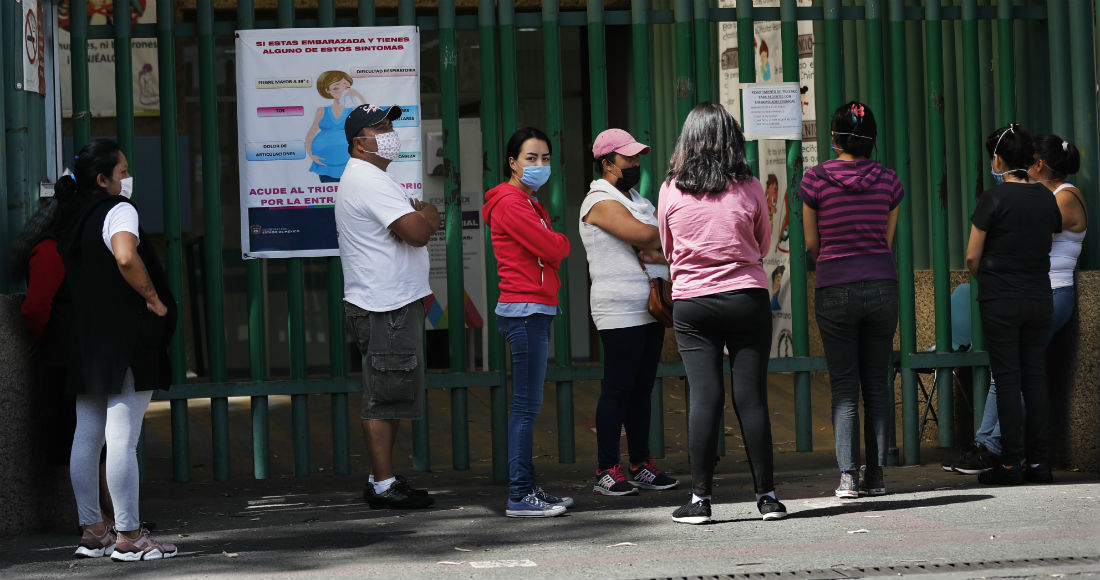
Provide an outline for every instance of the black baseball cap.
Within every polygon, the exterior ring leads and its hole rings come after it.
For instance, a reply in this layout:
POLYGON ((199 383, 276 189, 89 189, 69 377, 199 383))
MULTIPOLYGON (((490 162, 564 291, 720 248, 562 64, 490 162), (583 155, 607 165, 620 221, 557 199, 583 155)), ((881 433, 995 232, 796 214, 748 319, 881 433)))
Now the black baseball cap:
POLYGON ((352 143, 353 139, 363 128, 373 126, 388 118, 392 121, 400 117, 404 111, 399 106, 395 105, 384 107, 368 104, 364 104, 357 107, 350 113, 345 122, 345 132, 348 145, 352 143))

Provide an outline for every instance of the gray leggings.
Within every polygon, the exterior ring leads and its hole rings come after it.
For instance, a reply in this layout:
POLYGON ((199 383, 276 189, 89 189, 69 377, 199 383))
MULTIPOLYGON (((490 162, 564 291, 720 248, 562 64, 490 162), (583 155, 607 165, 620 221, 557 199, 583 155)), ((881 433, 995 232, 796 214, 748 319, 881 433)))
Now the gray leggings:
POLYGON ((107 444, 106 479, 115 509, 115 529, 128 531, 140 529, 138 506, 139 490, 139 474, 136 450, 144 415, 152 397, 152 390, 135 391, 132 373, 128 371, 120 394, 78 395, 76 402, 77 423, 70 459, 70 476, 77 504, 80 524, 87 525, 103 522, 99 501, 99 474, 101 449, 107 444))

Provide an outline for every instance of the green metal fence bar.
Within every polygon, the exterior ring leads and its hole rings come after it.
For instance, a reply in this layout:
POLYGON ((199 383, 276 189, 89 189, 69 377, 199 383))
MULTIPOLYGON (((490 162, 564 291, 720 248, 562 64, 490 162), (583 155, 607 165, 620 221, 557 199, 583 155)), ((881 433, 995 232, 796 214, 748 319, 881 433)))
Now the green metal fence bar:
POLYGON ((130 2, 118 2, 113 5, 115 98, 117 140, 122 150, 131 163, 130 172, 140 171, 133 162, 134 158, 134 138, 132 56, 130 10, 130 2))
MULTIPOLYGON (((565 181, 562 144, 564 130, 559 13, 559 0, 545 0, 542 4, 542 39, 546 105, 546 132, 551 141, 553 170, 546 189, 549 199, 549 212, 556 231, 566 234, 567 228, 565 181)), ((575 453, 572 381, 556 381, 559 463, 575 463, 575 453)), ((568 366, 571 360, 570 313, 568 259, 563 259, 559 269, 561 285, 558 295, 562 314, 554 318, 554 357, 556 366, 568 366)))
MULTIPOLYGON (((798 357, 809 356, 809 336, 807 272, 801 201, 797 196, 803 172, 803 150, 801 141, 790 140, 786 142, 787 164, 787 203, 789 220, 790 268, 790 281, 793 340, 793 356, 798 357)), ((794 374, 796 451, 813 451, 812 429, 811 374, 805 370, 794 374)), ((798 24, 796 18, 796 0, 782 0, 780 7, 781 13, 782 62, 785 82, 799 82, 798 24)))
MULTIPOLYGON (((746 48, 754 46, 755 28, 754 12, 752 2, 738 2, 737 7, 737 36, 739 48, 738 52, 739 82, 743 84, 748 83, 754 83, 756 79, 755 52, 746 48)), ((759 143, 755 141, 745 141, 746 156, 754 175, 759 175, 759 143)), ((744 100, 740 99, 742 110, 740 119, 744 120, 744 100)), ((724 441, 724 436, 719 439, 724 441)))
POLYGON ((998 52, 996 65, 998 72, 998 88, 1000 92, 1000 125, 1017 122, 1015 91, 1014 57, 1013 0, 997 0, 997 44, 998 52))
MULTIPOLYGON (((1075 184, 1082 191, 1095 191, 1100 170, 1098 166, 1097 105, 1095 90, 1097 76, 1093 50, 1077 50, 1071 61, 1074 127, 1073 142, 1081 153, 1081 168, 1075 176, 1075 184)), ((1092 26, 1095 22, 1089 15, 1090 2, 1070 2, 1069 19, 1069 31, 1070 47, 1095 47, 1097 42, 1092 26)), ((1081 256, 1082 268, 1100 268, 1100 254, 1094 233, 1089 243, 1084 244, 1081 256)), ((1088 228, 1093 232, 1100 232, 1100 212, 1094 208, 1088 212, 1088 228)))
POLYGON ((712 25, 709 18, 709 0, 693 0, 693 21, 694 57, 695 68, 694 72, 695 84, 694 99, 696 103, 712 100, 714 94, 712 79, 718 63, 712 51, 711 34, 712 25))
POLYGON ((965 268, 965 248, 962 244, 969 221, 963 216, 965 200, 958 194, 961 183, 960 173, 962 156, 960 148, 964 131, 960 119, 960 107, 962 102, 958 80, 958 62, 962 55, 958 53, 954 21, 943 20, 942 10, 947 6, 941 5, 941 48, 943 71, 943 121, 945 129, 945 149, 944 157, 946 177, 940 189, 943 195, 947 235, 947 267, 953 270, 965 268))
POLYGON ((358 0, 357 22, 359 26, 374 26, 376 18, 375 9, 375 0, 358 0))
MULTIPOLYGON (((224 382, 226 378, 223 269, 222 250, 222 227, 217 100, 217 90, 213 0, 197 0, 196 11, 199 53, 202 159, 202 184, 204 200, 204 272, 208 354, 211 382, 224 382)), ((216 480, 229 479, 228 401, 225 397, 211 398, 211 411, 214 476, 216 480)))
POLYGON ((598 134, 609 127, 608 116, 608 108, 606 50, 605 42, 604 5, 603 0, 588 0, 586 9, 587 15, 588 67, 589 95, 590 105, 589 112, 591 128, 590 139, 594 141, 598 134))
MULTIPOLYGON (((264 262, 259 259, 245 260, 248 321, 250 378, 254 381, 262 381, 267 378, 266 357, 266 331, 264 277, 264 262)), ((270 475, 269 401, 267 396, 252 396, 250 402, 250 416, 252 432, 253 460, 254 479, 267 479, 270 475)), ((248 30, 254 28, 254 5, 252 0, 239 0, 237 8, 237 29, 248 30)))
MULTIPOLYGON (((887 111, 885 93, 885 73, 883 59, 883 23, 882 4, 881 0, 867 0, 865 8, 866 19, 864 28, 866 40, 864 53, 867 61, 866 75, 868 83, 867 102, 876 115, 878 119, 885 120, 887 111)), ((886 145, 880 138, 876 143, 875 158, 881 162, 886 162, 886 145)))
MULTIPOLYGON (((9 236, 8 192, 12 191, 7 184, 7 118, 4 93, 0 90, 0 185, 4 186, 0 194, 0 248, 6 253, 17 230, 12 229, 9 236)), ((7 34, 6 22, 10 16, 5 12, 13 6, 4 7, 0 5, 0 48, 9 55, 10 45, 20 36, 7 34)), ((14 291, 15 281, 9 281, 9 273, 7 268, 0 268, 0 292, 14 291)), ((10 66, 0 56, 0 78, 6 85, 8 81, 6 76, 10 66)))
MULTIPOLYGON (((479 0, 478 13, 479 30, 481 90, 481 127, 484 158, 482 177, 482 188, 487 191, 499 183, 501 178, 500 109, 497 68, 498 57, 494 1, 490 0, 479 0)), ((507 385, 503 379, 504 359, 503 337, 497 331, 494 307, 499 295, 499 280, 488 227, 484 227, 484 237, 486 276, 487 306, 483 331, 488 334, 488 364, 490 371, 499 371, 502 377, 500 382, 490 387, 490 418, 493 480, 500 482, 507 481, 508 473, 507 452, 507 385)))
MULTIPOLYGON (((439 18, 440 58, 442 109, 445 223, 447 274, 449 358, 451 372, 463 372, 466 368, 465 298, 463 260, 461 178, 458 97, 458 51, 455 29, 455 0, 440 0, 438 4, 439 18)), ((464 387, 450 390, 451 412, 452 465, 455 470, 469 470, 468 392, 464 387)))
MULTIPOLYGON (((91 140, 91 122, 88 66, 87 62, 88 52, 87 2, 70 2, 70 38, 73 140, 73 150, 78 151, 91 140)), ((158 9, 158 23, 160 22, 158 9)))
MULTIPOLYGON (((943 32, 940 11, 940 0, 925 0, 925 60, 927 89, 926 104, 928 123, 928 176, 936 188, 929 193, 932 204, 931 214, 934 280, 936 352, 951 353, 950 284, 946 219, 947 179, 944 155, 945 151, 943 57, 943 32)), ((953 447, 953 390, 951 373, 940 373, 938 384, 938 419, 937 423, 940 446, 953 447)))
POLYGON ((498 0, 499 40, 500 60, 499 64, 501 97, 500 104, 502 142, 505 142, 518 127, 518 95, 516 58, 517 54, 514 0, 498 0))
POLYGON ((1068 32, 1068 0, 1047 0, 1047 13, 1049 53, 1049 61, 1046 65, 1049 72, 1051 129, 1053 133, 1063 137, 1073 134, 1072 99, 1072 92, 1065 88, 1072 86, 1070 74, 1070 49, 1068 32))
MULTIPOLYGON (((841 53, 844 57, 842 62, 843 76, 843 87, 844 101, 855 99, 863 100, 866 93, 861 90, 864 85, 865 55, 857 48, 862 44, 857 37, 863 32, 854 20, 841 17, 841 53)), ((843 10, 852 10, 852 0, 843 0, 843 10)))
MULTIPOLYGON (((634 101, 636 109, 634 129, 639 140, 644 143, 654 146, 653 96, 651 67, 652 59, 652 42, 650 32, 649 15, 650 9, 649 0, 631 0, 631 27, 633 58, 632 64, 634 101)), ((656 151, 654 147, 653 154, 641 157, 641 177, 639 191, 656 205, 658 184, 663 180, 656 173, 656 151)))
POLYGON ((675 30, 675 49, 676 127, 680 128, 696 101, 695 97, 694 72, 692 49, 692 33, 691 0, 673 0, 674 4, 675 30))
POLYGON ((4 52, 10 64, 4 67, 4 87, 1 98, 5 99, 6 148, 3 152, 6 156, 7 169, 6 194, 7 228, 12 240, 18 235, 31 211, 26 202, 27 195, 30 185, 28 172, 29 140, 27 94, 23 89, 22 85, 23 25, 21 5, 11 2, 0 9, 5 12, 4 16, 6 28, 1 30, 4 37, 4 52))
MULTIPOLYGON (((158 61, 160 72, 160 115, 163 210, 166 268, 169 285, 179 313, 184 312, 182 237, 179 165, 178 160, 178 126, 177 119, 178 111, 175 67, 174 0, 163 0, 157 4, 157 27, 158 61)), ((171 401, 172 437, 173 456, 186 458, 189 445, 189 428, 187 420, 187 401, 171 401)), ((171 384, 186 383, 186 357, 183 324, 177 324, 169 347, 171 362, 171 384)), ((184 465, 183 479, 176 479, 181 482, 189 479, 189 465, 184 465)), ((77 66, 75 59, 72 64, 74 72, 77 66)), ((75 1, 72 6, 84 3, 75 1)), ((173 468, 180 468, 178 462, 173 468)))
MULTIPOLYGON (((963 193, 967 206, 966 216, 970 215, 976 206, 976 197, 983 190, 984 162, 981 132, 981 111, 982 105, 980 72, 980 57, 978 46, 977 0, 962 0, 962 28, 961 41, 963 62, 964 128, 965 135, 963 142, 965 187, 963 193)), ((983 418, 988 382, 988 368, 976 367, 973 373, 972 385, 973 421, 976 430, 983 418)), ((970 276, 970 300, 972 336, 971 351, 984 351, 984 340, 977 301, 978 286, 974 277, 970 276)), ((966 228, 965 243, 969 242, 969 228, 966 228)))
MULTIPOLYGON (((825 96, 826 110, 830 120, 833 111, 846 101, 844 94, 843 43, 840 13, 840 0, 824 0, 825 72, 825 83, 826 87, 825 96)), ((835 157, 835 151, 829 153, 821 150, 820 159, 825 159, 835 157)))
POLYGON ((906 194, 899 209, 895 246, 898 265, 899 287, 899 319, 900 363, 899 368, 902 381, 903 452, 905 465, 919 464, 919 447, 917 417, 916 381, 911 358, 916 342, 915 315, 915 296, 913 266, 912 191, 910 187, 908 98, 907 76, 901 72, 906 70, 906 35, 902 0, 889 0, 890 55, 893 74, 891 87, 893 117, 890 124, 894 141, 893 150, 897 164, 895 170, 906 194))
MULTIPOLYGON (((345 320, 343 308, 343 279, 341 263, 338 255, 326 259, 326 286, 329 344, 330 375, 334 378, 344 378, 347 374, 345 320)), ((350 473, 350 452, 348 406, 348 395, 344 393, 337 393, 330 396, 330 408, 333 454, 333 471, 338 475, 346 475, 350 473)), ((334 0, 318 0, 318 24, 322 27, 331 27, 335 25, 335 9, 334 0)))

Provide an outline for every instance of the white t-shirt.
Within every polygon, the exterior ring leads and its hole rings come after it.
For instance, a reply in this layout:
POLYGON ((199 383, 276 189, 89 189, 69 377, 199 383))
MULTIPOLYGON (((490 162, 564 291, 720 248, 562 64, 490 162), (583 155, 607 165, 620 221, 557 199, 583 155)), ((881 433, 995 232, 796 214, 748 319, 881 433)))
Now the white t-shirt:
POLYGON ((104 219, 101 232, 102 238, 108 250, 114 255, 114 251, 111 242, 111 238, 116 234, 122 232, 128 232, 139 238, 139 218, 136 208, 130 203, 123 202, 117 204, 109 210, 104 219))
MULTIPOLYGON (((652 203, 632 189, 625 195, 606 180, 600 179, 591 182, 590 189, 581 206, 579 228, 580 236, 587 254, 591 281, 590 298, 591 315, 598 330, 625 328, 652 323, 656 320, 648 313, 649 284, 647 275, 642 269, 632 246, 601 228, 583 221, 596 203, 607 201, 620 203, 640 222, 656 227, 657 221, 652 203)), ((669 266, 661 264, 646 264, 649 276, 669 279, 669 266)))
POLYGON ((414 196, 410 195, 386 173, 366 161, 353 158, 348 161, 336 193, 335 214, 340 254, 344 276, 344 300, 362 309, 373 312, 392 311, 431 294, 429 283, 429 256, 427 247, 416 247, 395 238, 388 227, 397 219, 414 211, 410 203, 414 196))

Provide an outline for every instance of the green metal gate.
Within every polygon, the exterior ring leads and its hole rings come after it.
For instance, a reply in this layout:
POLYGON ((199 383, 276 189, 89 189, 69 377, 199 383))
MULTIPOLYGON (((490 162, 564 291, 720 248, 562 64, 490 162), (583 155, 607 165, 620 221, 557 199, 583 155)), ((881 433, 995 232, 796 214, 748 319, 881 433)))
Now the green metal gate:
MULTIPOLYGON (((438 38, 449 296, 462 296, 461 184, 464 177, 484 191, 500 182, 502 143, 520 124, 521 76, 533 63, 517 61, 517 31, 538 30, 541 40, 543 123, 555 152, 581 145, 609 126, 608 77, 628 84, 630 129, 657 151, 669 151, 683 119, 696 102, 717 99, 717 23, 737 21, 739 46, 751 46, 755 21, 781 21, 784 72, 798 80, 798 20, 814 23, 819 125, 838 104, 858 97, 878 112, 884 128, 876 156, 898 173, 906 192, 898 227, 903 444, 901 462, 920 462, 915 368, 973 366, 975 415, 979 418, 988 379, 976 308, 974 353, 950 353, 949 270, 960 268, 974 195, 986 184, 981 137, 1009 120, 1057 133, 1075 142, 1085 155, 1076 181, 1085 192, 1097 186, 1096 61, 1098 15, 1094 1, 926 0, 922 2, 817 0, 809 7, 787 0, 766 8, 742 0, 736 8, 719 8, 706 0, 595 0, 561 11, 556 1, 541 2, 540 11, 517 10, 515 0, 464 0, 438 0, 436 8, 417 10, 414 0, 398 0, 396 9, 377 9, 373 0, 352 3, 321 0, 297 10, 293 0, 239 1, 235 13, 217 12, 213 0, 158 0, 156 25, 130 25, 128 4, 116 2, 113 25, 87 26, 85 1, 71 2, 73 116, 64 123, 77 148, 93 136, 86 51, 89 39, 115 39, 117 117, 112 130, 128 157, 135 151, 135 129, 129 72, 131 38, 157 38, 161 79, 159 133, 162 159, 166 264, 177 301, 185 297, 184 237, 180 186, 189 169, 178 164, 179 119, 193 113, 179 101, 198 102, 201 140, 196 161, 201 169, 202 281, 180 312, 205 314, 191 332, 201 336, 208 380, 194 383, 185 377, 186 345, 182 328, 172 343, 174 389, 155 396, 171 402, 174 479, 190 480, 189 400, 210 399, 214 479, 230 478, 228 397, 251 396, 254 478, 270 477, 269 395, 291 396, 295 476, 310 474, 309 395, 324 395, 330 400, 334 471, 349 474, 348 394, 359 390, 358 377, 349 376, 346 340, 330 340, 324 379, 307 370, 306 276, 323 271, 329 337, 345 337, 339 258, 225 264, 221 186, 235 171, 220 166, 220 157, 235 144, 222 116, 234 94, 219 87, 217 46, 228 46, 236 29, 414 24, 438 38), (459 163, 459 66, 477 57, 484 166, 481 175, 461 175, 459 163), (230 380, 227 371, 225 273, 230 266, 245 271, 248 381, 230 380), (563 64, 562 34, 579 34, 586 46, 584 136, 565 120, 563 64), (917 352, 914 270, 934 271, 937 353, 917 352), (266 347, 265 302, 285 292, 288 343, 286 379, 273 380, 268 371, 275 357, 266 347), (607 35, 630 39, 630 67, 608 67, 607 35), (265 268, 285 269, 285 291, 265 286, 265 268), (457 36, 476 32, 479 54, 461 50, 457 36), (197 71, 197 96, 187 93, 190 71, 197 71)), ((0 244, 6 249, 35 206, 38 183, 58 178, 46 154, 46 100, 18 89, 21 17, 13 1, 0 8, 5 89, 0 105, 3 133, 0 181, 5 188, 0 218, 0 244)), ((466 333, 449 332, 450 372, 428 375, 428 388, 450 390, 453 468, 470 468, 467 389, 490 389, 493 476, 506 479, 507 392, 503 341, 489 331, 488 372, 468 372, 466 333)), ((771 360, 771 372, 795 372, 797 450, 810 451, 810 371, 824 370, 823 358, 810 356, 805 252, 791 252, 794 357, 771 360)), ((601 366, 573 365, 568 274, 563 266, 561 305, 566 314, 555 319, 554 357, 546 379, 556 384, 559 461, 574 462, 572 384, 602 377, 601 366)), ((800 201, 794 196, 803 170, 801 141, 786 143, 792 248, 803 249, 800 201)), ((555 227, 565 231, 573 219, 566 212, 566 180, 588 175, 555 159, 554 174, 546 190, 555 227)), ((955 445, 950 374, 941 372, 939 445, 955 445)), ((414 424, 414 468, 430 467, 427 421, 414 424)), ((664 170, 653 154, 643 159, 640 190, 654 192, 664 170)), ((488 304, 498 298, 495 264, 486 230, 488 304)), ((756 81, 752 53, 740 50, 740 82, 756 81)), ((1086 245, 1081 267, 1100 268, 1100 254, 1094 241, 1086 245)), ((654 449, 663 449, 660 404, 655 407, 654 449)), ((661 364, 659 376, 683 376, 682 364, 661 364)), ((449 312, 450 329, 465 328, 462 308, 449 312)), ((0 288, 17 291, 19 283, 0 273, 0 288)), ((827 151, 828 127, 821 125, 818 150, 827 151)), ((749 143, 749 160, 757 167, 757 145, 749 143)), ((490 307, 485 328, 496 328, 490 307)), ((1089 228, 1100 232, 1095 210, 1089 228)))

